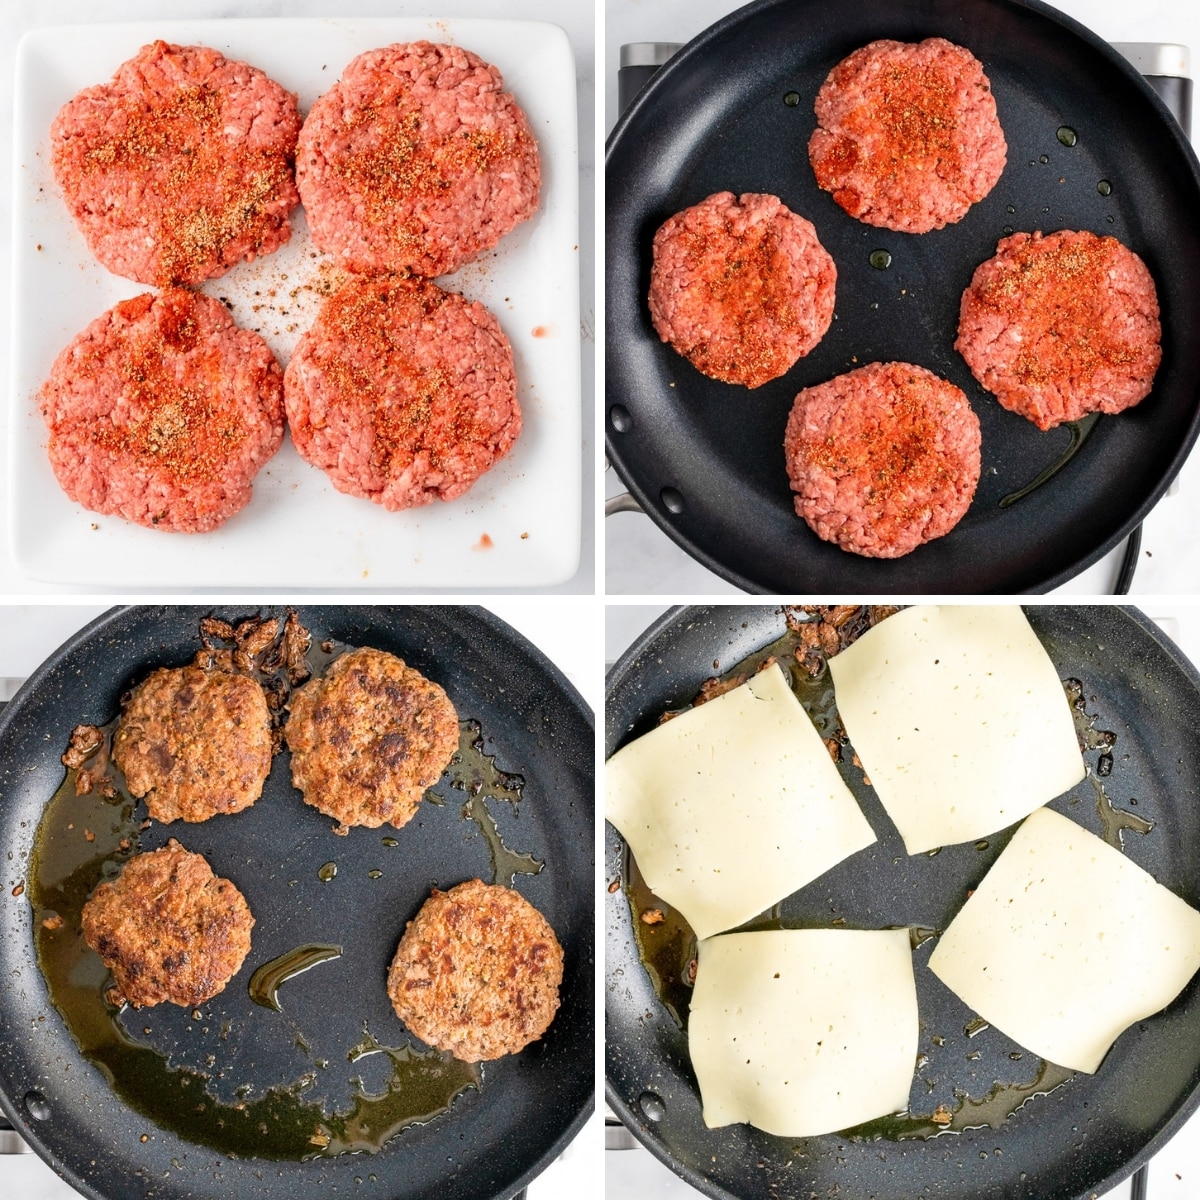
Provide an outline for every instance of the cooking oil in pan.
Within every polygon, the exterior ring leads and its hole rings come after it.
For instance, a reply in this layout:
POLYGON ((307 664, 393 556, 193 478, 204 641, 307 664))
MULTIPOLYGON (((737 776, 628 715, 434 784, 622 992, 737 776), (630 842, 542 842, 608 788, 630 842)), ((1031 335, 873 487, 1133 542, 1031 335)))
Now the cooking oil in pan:
POLYGON ((297 947, 257 968, 251 976, 248 986, 250 997, 255 1003, 280 1012, 284 1011, 278 999, 278 989, 288 980, 323 962, 338 958, 342 955, 342 946, 312 943, 297 947))
POLYGON ((327 1115, 322 1104, 303 1098, 316 1080, 312 1073, 252 1100, 247 1089, 235 1105, 221 1102, 208 1091, 209 1076, 187 1068, 173 1068, 159 1051, 132 1038, 120 1022, 120 1010, 104 1001, 108 972, 99 958, 85 943, 80 930, 82 905, 100 881, 115 876, 125 861, 139 850, 140 827, 122 777, 107 761, 109 725, 103 748, 86 764, 94 773, 111 775, 116 795, 108 800, 97 791, 77 797, 73 769, 48 804, 39 827, 30 873, 30 898, 34 912, 37 955, 51 998, 85 1056, 102 1070, 116 1094, 132 1109, 183 1138, 233 1156, 299 1160, 358 1151, 376 1151, 405 1127, 427 1121, 448 1110, 462 1091, 483 1085, 479 1065, 462 1063, 447 1054, 408 1047, 377 1047, 391 1060, 391 1073, 381 1093, 369 1093, 355 1080, 348 1111, 327 1115))
POLYGON ((487 755, 480 724, 473 720, 460 721, 459 746, 448 769, 451 787, 467 794, 468 799, 462 810, 462 816, 477 823, 488 844, 493 866, 493 883, 511 887, 517 874, 539 874, 545 864, 531 854, 514 850, 505 844, 492 814, 488 809, 485 798, 489 797, 508 803, 517 816, 524 782, 523 776, 503 770, 496 765, 496 755, 487 755))

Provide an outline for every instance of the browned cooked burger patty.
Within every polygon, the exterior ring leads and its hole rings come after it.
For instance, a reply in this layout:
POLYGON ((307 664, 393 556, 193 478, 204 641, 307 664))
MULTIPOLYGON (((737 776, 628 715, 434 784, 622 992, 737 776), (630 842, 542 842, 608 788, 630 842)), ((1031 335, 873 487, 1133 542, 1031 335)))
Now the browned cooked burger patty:
POLYGON ((510 451, 522 427, 510 345, 493 315, 483 306, 425 281, 389 277, 350 280, 324 303, 312 328, 300 339, 284 377, 285 403, 292 439, 302 458, 325 471, 338 491, 368 499, 392 511, 458 498, 510 451))
POLYGON ((436 889, 406 928, 389 971, 387 989, 397 1015, 420 1040, 468 1062, 490 1060, 518 1051, 544 1034, 558 1009, 564 953, 546 919, 516 891, 474 879, 443 892, 436 889))
POLYGON ((818 182, 848 214, 868 224, 920 234, 960 220, 970 207, 990 193, 1005 166, 1007 147, 988 80, 979 61, 969 51, 939 37, 914 44, 881 39, 855 51, 835 67, 819 90, 815 106, 818 125, 809 142, 809 156, 818 182))
POLYGON ((123 301, 94 321, 59 354, 38 399, 49 431, 48 452, 56 479, 69 497, 86 508, 159 529, 191 533, 213 530, 250 501, 254 476, 281 445, 284 428, 282 372, 262 337, 237 327, 219 301, 183 288, 123 301))
POLYGON ((151 818, 159 821, 201 822, 216 814, 238 812, 258 800, 271 767, 272 745, 270 716, 262 687, 256 680, 239 674, 190 666, 178 669, 158 669, 137 687, 123 710, 113 740, 113 760, 124 773, 132 795, 145 798, 151 818))
POLYGON ((754 388, 786 372, 821 341, 833 317, 837 269, 809 221, 789 210, 776 196, 748 193, 738 197, 723 191, 669 218, 654 235, 649 307, 657 333, 704 374, 726 382, 754 388))
POLYGON ((976 490, 981 468, 979 422, 962 390, 921 367, 905 363, 873 363, 798 393, 785 433, 784 449, 797 512, 820 537, 856 554, 889 559, 907 554, 925 542, 947 534, 964 515, 976 490))
POLYGON ((415 814, 426 789, 438 781, 458 746, 458 715, 443 689, 393 655, 369 647, 347 652, 333 662, 324 675, 293 694, 285 734, 291 757, 292 784, 304 793, 304 801, 345 825, 381 826, 385 822, 400 828, 415 814))
POLYGON ((203 1004, 222 991, 241 966, 250 948, 254 919, 242 894, 230 880, 216 877, 202 855, 188 852, 172 838, 165 848, 131 857, 115 881, 99 884, 82 909, 82 927, 85 940, 113 973, 118 996, 136 1007, 153 1006, 165 1001, 188 1007, 203 1004))
POLYGON ((421 41, 372 50, 352 60, 338 83, 314 104, 301 130, 296 163, 297 181, 314 243, 342 266, 356 273, 409 272, 430 277, 452 272, 490 247, 537 210, 540 184, 539 153, 523 112, 506 91, 499 71, 463 48, 421 41))
POLYGON ((975 376, 1005 408, 1025 416, 1044 430, 1093 412, 1117 413, 1140 402, 1150 391, 1161 359, 1159 309, 1153 277, 1139 256, 1112 237, 1100 237, 1089 232, 1062 231, 1048 235, 1019 233, 999 241, 996 255, 979 266, 961 300, 957 347, 975 376))
POLYGON ((86 89, 62 108, 51 128, 53 170, 73 215, 95 256, 112 272, 148 284, 193 283, 221 274, 240 261, 274 251, 290 238, 289 212, 300 202, 291 171, 300 124, 295 96, 246 63, 227 60, 210 48, 174 46, 157 40, 120 67, 111 82, 86 89))

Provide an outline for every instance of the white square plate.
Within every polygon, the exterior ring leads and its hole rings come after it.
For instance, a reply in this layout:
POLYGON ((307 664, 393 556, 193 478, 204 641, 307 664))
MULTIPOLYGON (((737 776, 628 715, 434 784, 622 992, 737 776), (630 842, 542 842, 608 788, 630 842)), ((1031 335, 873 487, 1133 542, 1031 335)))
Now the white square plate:
MULTIPOLYGON (((48 28, 27 33, 18 47, 14 127, 13 340, 9 452, 10 536, 13 556, 20 571, 42 581, 122 586, 527 587, 563 582, 577 570, 580 542, 580 374, 578 286, 578 187, 574 65, 569 41, 561 28, 538 22, 403 19, 164 21, 48 28), (94 261, 51 176, 48 146, 50 124, 62 105, 83 88, 106 80, 143 45, 158 38, 178 44, 203 44, 258 67, 298 96, 302 114, 335 82, 353 56, 377 46, 422 39, 460 44, 497 66, 528 117, 543 159, 541 209, 488 255, 439 282, 485 304, 498 318, 513 347, 525 428, 512 453, 459 500, 396 513, 335 491, 322 472, 302 461, 289 440, 256 478, 252 502, 212 534, 163 533, 85 510, 62 494, 49 467, 37 394, 60 350, 92 320, 119 301, 147 291, 146 286, 112 275, 94 261)), ((261 332, 283 366, 315 315, 332 265, 312 247, 301 208, 294 211, 292 241, 278 252, 203 284, 202 291, 228 301, 236 323, 261 332)))

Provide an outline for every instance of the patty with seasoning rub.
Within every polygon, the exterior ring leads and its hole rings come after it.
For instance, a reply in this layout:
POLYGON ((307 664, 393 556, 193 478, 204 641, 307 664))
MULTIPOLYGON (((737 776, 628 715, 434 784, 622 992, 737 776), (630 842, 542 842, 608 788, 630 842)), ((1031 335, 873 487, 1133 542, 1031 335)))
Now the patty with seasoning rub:
POLYGON ((563 951, 546 919, 515 890, 474 879, 443 892, 436 889, 406 928, 388 973, 387 990, 399 1019, 421 1040, 466 1062, 487 1061, 517 1052, 543 1035, 557 1011, 563 971, 563 951))
POLYGON ((926 541, 946 535, 967 512, 981 473, 981 435, 979 422, 962 390, 921 367, 905 363, 873 363, 798 393, 785 432, 784 449, 796 510, 819 537, 855 554, 890 559, 908 554, 926 541))
POLYGON ((254 919, 240 890, 229 880, 215 876, 204 856, 187 851, 172 838, 164 849, 136 855, 127 862, 116 880, 99 884, 82 909, 83 938, 115 976, 114 1002, 126 1001, 135 1007, 153 1006, 165 1001, 190 1008, 203 1004, 221 992, 241 966, 250 949, 254 919))
POLYGON ((832 321, 837 270, 809 221, 790 210, 775 196, 748 193, 738 197, 723 191, 670 217, 654 235, 649 307, 656 332, 706 376, 752 389, 785 373, 820 342, 832 321))
POLYGON ((495 317, 483 306, 425 281, 385 277, 350 280, 324 303, 312 328, 301 337, 284 376, 285 405, 293 442, 302 457, 325 472, 338 491, 368 499, 392 511, 458 498, 510 451, 522 427, 511 348, 495 317))
POLYGON ((457 712, 443 689, 392 654, 371 648, 360 648, 341 655, 325 672, 292 695, 285 735, 291 755, 292 781, 307 803, 343 824, 377 827, 387 822, 399 829, 414 816, 426 789, 438 781, 457 749, 459 737, 457 712))
POLYGON ((300 201, 291 171, 300 124, 296 97, 255 68, 202 46, 180 47, 156 40, 121 66, 110 83, 86 89, 65 105, 51 126, 52 167, 72 214, 97 259, 114 273, 148 284, 196 283, 222 274, 241 261, 272 252, 290 238, 289 213, 300 201))
POLYGON ((256 333, 238 328, 218 300, 184 289, 170 289, 159 294, 147 293, 120 303, 95 320, 58 355, 38 398, 49 432, 48 453, 55 476, 66 495, 86 508, 163 530, 193 533, 212 531, 250 501, 254 475, 281 446, 284 428, 282 372, 265 342, 256 333))
POLYGON ((868 224, 911 233, 924 233, 958 221, 993 189, 1006 164, 1007 147, 988 80, 979 61, 966 49, 939 37, 913 44, 881 39, 861 48, 836 65, 818 92, 815 107, 818 125, 809 142, 809 157, 818 183, 850 215, 868 224))
POLYGON ((192 823, 204 821, 217 814, 238 812, 252 805, 259 797, 271 767, 272 739, 270 714, 262 686, 247 675, 191 666, 156 670, 134 690, 123 710, 113 738, 113 760, 125 775, 132 796, 145 798, 151 819, 166 823, 179 819, 192 823))
POLYGON ((541 176, 538 150, 527 121, 496 68, 461 47, 419 41, 372 50, 352 60, 338 83, 314 104, 300 132, 295 175, 314 243, 343 267, 355 273, 409 272, 430 277, 453 272, 492 246, 537 210, 541 176))
POLYGON ((1083 231, 1061 231, 1047 235, 1018 233, 999 241, 996 255, 979 266, 962 297, 956 347, 979 382, 995 395, 1001 406, 1028 418, 1043 431, 1091 412, 1118 413, 1147 397, 1161 360, 1159 308, 1154 281, 1142 258, 1114 238, 1083 231))

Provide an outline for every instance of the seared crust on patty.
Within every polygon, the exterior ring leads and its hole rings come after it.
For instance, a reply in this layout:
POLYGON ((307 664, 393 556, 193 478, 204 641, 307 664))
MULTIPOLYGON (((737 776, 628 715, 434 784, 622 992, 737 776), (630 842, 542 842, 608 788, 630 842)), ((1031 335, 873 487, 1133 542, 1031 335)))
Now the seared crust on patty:
POLYGON ((228 60, 211 48, 175 46, 159 40, 142 48, 108 83, 86 89, 65 105, 51 126, 52 167, 73 216, 96 257, 112 272, 148 284, 196 283, 221 274, 239 262, 274 251, 290 238, 289 212, 300 202, 291 169, 301 122, 295 96, 250 65, 228 60))
POLYGON ((564 953, 546 919, 516 891, 474 879, 444 892, 435 889, 406 929, 389 970, 387 989, 397 1015, 420 1040, 468 1062, 490 1060, 518 1051, 543 1035, 558 1009, 564 953))
POLYGON ((296 177, 314 244, 354 273, 407 272, 430 277, 450 273, 492 246, 537 210, 540 186, 540 159, 528 122, 495 67, 460 47, 419 41, 375 49, 358 56, 346 68, 339 82, 313 105, 302 128, 297 151, 296 177))
POLYGON ((797 512, 820 537, 850 551, 867 557, 895 558, 949 532, 967 512, 981 473, 981 434, 979 421, 962 391, 924 368, 906 363, 872 363, 798 393, 785 432, 784 449, 797 512))
POLYGON ((837 271, 811 223, 771 195, 717 193, 669 218, 654 235, 649 307, 656 332, 706 376, 752 389, 785 373, 820 342, 832 321, 837 271))
POLYGON ((1006 408, 1030 419, 1043 431, 1091 412, 1117 413, 1137 404, 1148 395, 1161 359, 1159 308, 1153 277, 1140 257, 1116 239, 1083 231, 1061 231, 1047 235, 1018 233, 999 241, 996 256, 979 265, 962 297, 956 347, 976 378, 1006 408))
POLYGON ((242 894, 230 880, 216 877, 202 855, 187 851, 172 838, 165 848, 131 857, 115 880, 100 884, 81 910, 84 939, 113 973, 118 996, 136 1007, 153 1006, 165 1001, 190 1008, 204 1003, 222 991, 241 966, 250 948, 254 919, 242 894))
POLYGON ((809 142, 809 157, 818 183, 850 215, 868 224, 920 234, 958 221, 993 189, 1006 163, 1007 147, 988 80, 980 63, 968 50, 939 37, 912 44, 883 39, 858 49, 833 68, 818 93, 815 105, 818 125, 809 142))
POLYGON ((285 734, 291 757, 292 784, 304 793, 304 801, 345 825, 379 826, 387 822, 399 829, 415 814, 426 789, 438 781, 457 748, 459 736, 457 712, 443 689, 393 655, 369 647, 347 652, 333 662, 324 675, 293 694, 285 734))
POLYGON ((240 674, 190 667, 157 670, 136 688, 122 713, 113 741, 113 760, 125 775, 132 795, 145 798, 151 818, 159 821, 201 822, 218 813, 232 813, 247 808, 258 799, 271 766, 272 746, 270 715, 263 689, 256 680, 240 674))
POLYGON ((96 319, 59 354, 38 399, 48 430, 48 455, 57 480, 69 498, 94 511, 114 514, 147 527, 187 533, 212 531, 250 501, 254 476, 281 445, 284 430, 283 375, 268 346, 258 334, 238 328, 218 300, 182 288, 124 300, 96 319))

